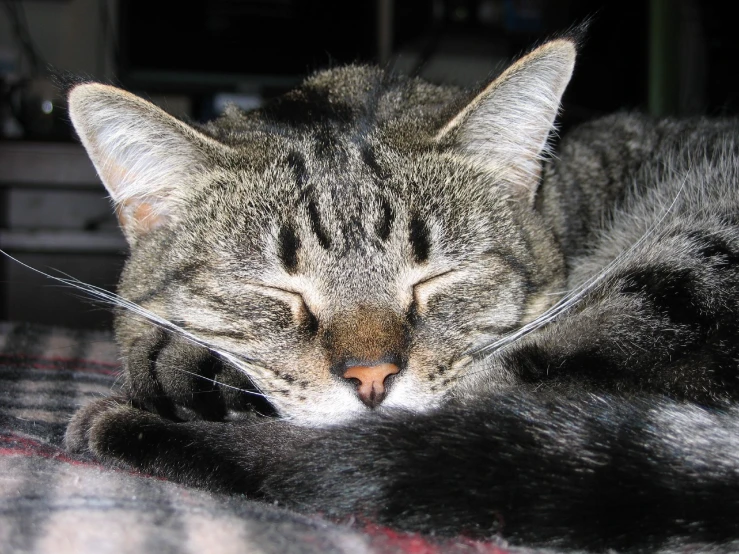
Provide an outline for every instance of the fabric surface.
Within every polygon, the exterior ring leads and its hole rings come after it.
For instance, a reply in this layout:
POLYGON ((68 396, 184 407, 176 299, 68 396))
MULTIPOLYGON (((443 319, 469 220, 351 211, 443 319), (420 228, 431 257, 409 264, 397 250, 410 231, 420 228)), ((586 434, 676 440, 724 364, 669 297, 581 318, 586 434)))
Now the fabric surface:
POLYGON ((108 468, 65 452, 61 445, 66 425, 75 409, 92 400, 108 394, 120 374, 116 348, 109 333, 76 331, 21 324, 0 324, 0 552, 69 554, 142 553, 275 553, 322 553, 497 554, 540 551, 505 547, 501 542, 479 542, 463 538, 440 541, 430 537, 397 533, 367 522, 333 523, 318 516, 308 517, 239 496, 213 494, 144 475, 108 468))

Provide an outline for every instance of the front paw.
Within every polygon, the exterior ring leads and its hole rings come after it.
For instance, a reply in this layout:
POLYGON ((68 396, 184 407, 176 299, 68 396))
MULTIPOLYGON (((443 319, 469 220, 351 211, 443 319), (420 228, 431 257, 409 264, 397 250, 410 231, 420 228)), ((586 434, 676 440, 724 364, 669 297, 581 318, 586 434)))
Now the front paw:
POLYGON ((199 422, 177 423, 132 406, 127 400, 115 397, 94 402, 82 409, 75 415, 68 428, 65 441, 69 451, 86 454, 108 465, 153 475, 185 484, 213 490, 252 493, 259 487, 259 475, 252 470, 263 465, 253 461, 244 445, 250 443, 248 431, 266 429, 265 425, 237 426, 225 423, 199 422))
POLYGON ((94 454, 90 449, 91 427, 109 412, 114 411, 122 407, 129 406, 129 402, 124 398, 120 396, 113 396, 96 400, 80 409, 75 413, 67 427, 64 439, 64 446, 70 452, 80 454, 94 454))
POLYGON ((166 427, 166 423, 158 416, 133 407, 126 398, 114 396, 95 401, 79 410, 70 421, 65 436, 65 446, 69 452, 89 455, 103 462, 113 465, 132 467, 140 467, 142 463, 140 453, 152 448, 152 437, 162 435, 156 431, 160 427, 166 427))

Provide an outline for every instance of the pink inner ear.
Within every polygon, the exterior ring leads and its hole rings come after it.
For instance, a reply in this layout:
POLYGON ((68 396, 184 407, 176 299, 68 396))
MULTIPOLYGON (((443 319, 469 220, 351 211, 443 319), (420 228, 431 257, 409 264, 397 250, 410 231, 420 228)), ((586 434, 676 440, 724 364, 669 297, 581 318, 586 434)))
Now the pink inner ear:
POLYGON ((137 199, 131 199, 121 203, 117 206, 116 211, 120 225, 127 231, 138 235, 147 233, 164 223, 164 217, 159 213, 157 213, 151 203, 142 201, 137 199))
MULTIPOLYGON (((115 210, 121 226, 130 238, 144 234, 163 224, 165 219, 160 210, 154 209, 158 199, 153 196, 136 196, 117 202, 115 210)), ((101 176, 111 196, 115 199, 120 195, 121 189, 126 189, 126 183, 132 183, 137 181, 139 177, 128 169, 112 160, 107 160, 102 172, 101 176)))

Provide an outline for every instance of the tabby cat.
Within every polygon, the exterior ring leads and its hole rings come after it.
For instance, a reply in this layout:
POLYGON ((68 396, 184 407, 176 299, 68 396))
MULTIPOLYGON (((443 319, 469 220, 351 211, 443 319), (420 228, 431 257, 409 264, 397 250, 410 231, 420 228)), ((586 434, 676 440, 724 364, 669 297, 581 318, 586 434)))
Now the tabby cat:
POLYGON ((564 36, 534 49, 475 94, 363 66, 343 67, 315 74, 297 89, 253 112, 232 111, 204 126, 187 125, 134 95, 98 83, 77 84, 68 96, 72 122, 113 199, 132 252, 121 280, 116 332, 126 371, 125 392, 83 408, 71 422, 66 439, 71 450, 196 486, 243 493, 307 512, 338 518, 357 516, 405 530, 484 537, 498 534, 515 543, 596 550, 651 551, 698 543, 731 552, 739 535, 739 346, 736 335, 739 310, 739 123, 726 120, 657 121, 625 113, 583 125, 562 140, 555 157, 548 148, 559 103, 575 65, 575 40, 564 36))

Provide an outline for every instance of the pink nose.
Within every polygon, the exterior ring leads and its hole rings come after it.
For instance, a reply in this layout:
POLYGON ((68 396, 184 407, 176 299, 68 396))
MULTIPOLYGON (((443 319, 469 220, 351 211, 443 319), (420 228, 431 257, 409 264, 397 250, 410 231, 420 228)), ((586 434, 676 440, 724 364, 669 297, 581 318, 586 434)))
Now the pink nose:
POLYGON ((353 366, 348 368, 342 376, 347 379, 355 379, 359 381, 357 388, 357 393, 361 401, 370 408, 374 408, 382 402, 386 394, 384 383, 388 376, 399 373, 400 369, 397 365, 390 363, 383 363, 381 364, 366 366, 353 366))

